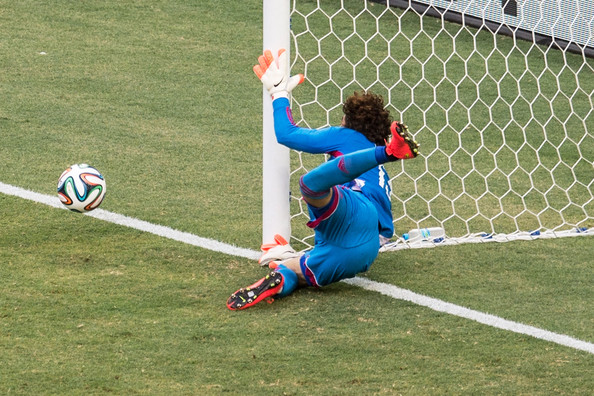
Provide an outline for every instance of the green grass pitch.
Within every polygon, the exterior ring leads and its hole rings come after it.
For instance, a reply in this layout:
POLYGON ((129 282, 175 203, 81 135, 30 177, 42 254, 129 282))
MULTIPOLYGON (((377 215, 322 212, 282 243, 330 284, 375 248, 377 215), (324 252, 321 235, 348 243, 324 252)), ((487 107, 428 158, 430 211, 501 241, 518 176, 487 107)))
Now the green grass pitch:
MULTIPOLYGON (((32 395, 167 394, 193 395, 244 394, 298 395, 587 394, 594 388, 592 354, 535 338, 501 330, 342 283, 319 290, 300 290, 288 298, 240 312, 229 312, 224 303, 231 292, 256 280, 263 272, 253 260, 226 255, 0 193, 0 394, 32 395)), ((261 84, 250 70, 262 48, 262 2, 125 0, 86 1, 0 1, 0 182, 53 196, 59 174, 70 164, 87 161, 106 176, 108 190, 103 209, 256 251, 261 243, 261 84)), ((500 244, 465 245, 383 253, 364 277, 511 320, 594 343, 592 240, 587 237, 500 244)))

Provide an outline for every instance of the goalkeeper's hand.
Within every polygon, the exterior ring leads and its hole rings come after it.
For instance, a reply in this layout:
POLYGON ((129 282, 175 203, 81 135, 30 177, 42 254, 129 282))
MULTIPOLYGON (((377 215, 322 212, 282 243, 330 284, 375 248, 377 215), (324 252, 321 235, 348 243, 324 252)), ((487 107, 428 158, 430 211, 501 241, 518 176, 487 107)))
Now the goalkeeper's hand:
POLYGON ((270 50, 265 50, 263 54, 258 59, 259 64, 254 66, 253 70, 270 94, 273 100, 282 97, 288 98, 289 94, 296 86, 304 81, 304 75, 300 74, 293 76, 289 76, 287 53, 285 49, 279 49, 276 62, 270 50))
POLYGON ((264 244, 260 247, 263 253, 259 260, 260 266, 266 266, 270 267, 272 262, 277 262, 277 264, 281 264, 283 261, 298 257, 300 256, 300 253, 297 253, 281 235, 277 234, 274 237, 274 243, 264 244))

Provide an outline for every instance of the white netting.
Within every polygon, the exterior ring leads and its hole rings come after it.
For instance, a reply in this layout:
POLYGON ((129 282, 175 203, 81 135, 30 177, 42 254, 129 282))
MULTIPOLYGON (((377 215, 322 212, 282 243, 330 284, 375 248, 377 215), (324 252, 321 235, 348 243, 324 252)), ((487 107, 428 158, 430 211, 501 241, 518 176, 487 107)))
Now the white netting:
MULTIPOLYGON (((342 101, 356 90, 371 90, 384 96, 393 117, 405 121, 421 145, 421 157, 387 166, 392 178, 394 223, 397 236, 417 227, 442 226, 449 237, 471 239, 484 234, 510 237, 539 232, 544 235, 591 227, 594 210, 593 180, 594 176, 593 94, 594 90, 594 61, 581 54, 494 34, 488 29, 479 29, 424 15, 425 11, 395 8, 362 0, 326 1, 297 0, 293 2, 291 15, 293 72, 304 72, 307 81, 293 93, 293 117, 299 125, 314 128, 340 124, 342 101)), ((300 175, 319 164, 320 157, 292 151, 292 217, 293 239, 312 244, 312 231, 303 226, 307 218, 307 209, 298 196, 297 181, 300 175)), ((557 19, 556 24, 574 22, 557 19)))

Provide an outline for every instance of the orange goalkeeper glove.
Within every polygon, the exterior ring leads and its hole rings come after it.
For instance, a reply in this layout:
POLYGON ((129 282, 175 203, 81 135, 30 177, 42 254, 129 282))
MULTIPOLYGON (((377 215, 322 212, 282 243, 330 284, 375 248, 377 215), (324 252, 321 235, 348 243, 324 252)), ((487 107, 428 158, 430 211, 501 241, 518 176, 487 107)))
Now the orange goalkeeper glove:
POLYGON ((273 100, 280 97, 288 98, 289 94, 296 86, 304 81, 303 73, 290 77, 288 64, 287 53, 285 49, 279 49, 276 62, 270 50, 265 50, 263 54, 258 59, 259 64, 254 66, 253 70, 270 94, 273 100))
POLYGON ((260 266, 269 266, 273 262, 278 262, 278 264, 282 264, 283 261, 291 259, 296 257, 300 257, 301 254, 296 252, 282 236, 277 233, 274 237, 274 243, 264 244, 260 247, 263 253, 259 260, 260 266))

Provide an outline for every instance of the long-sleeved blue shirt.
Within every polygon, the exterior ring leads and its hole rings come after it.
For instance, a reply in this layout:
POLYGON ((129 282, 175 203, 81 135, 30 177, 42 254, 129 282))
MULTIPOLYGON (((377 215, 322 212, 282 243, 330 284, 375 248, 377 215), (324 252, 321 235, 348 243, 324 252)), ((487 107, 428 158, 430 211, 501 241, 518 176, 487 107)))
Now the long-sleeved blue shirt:
MULTIPOLYGON (((361 133, 349 128, 333 126, 321 129, 309 129, 296 126, 293 121, 288 98, 279 98, 273 101, 275 134, 278 142, 292 149, 314 154, 325 153, 335 157, 364 149, 375 147, 375 144, 371 142, 361 133)), ((391 189, 388 175, 382 164, 363 174, 346 186, 355 190, 361 191, 374 205, 377 209, 379 221, 379 232, 383 237, 391 238, 394 231, 390 197, 391 189)))

